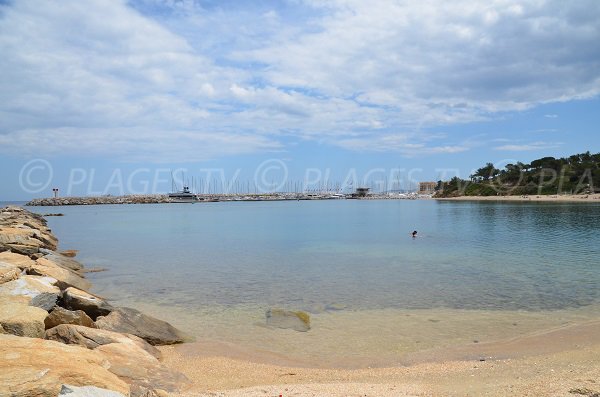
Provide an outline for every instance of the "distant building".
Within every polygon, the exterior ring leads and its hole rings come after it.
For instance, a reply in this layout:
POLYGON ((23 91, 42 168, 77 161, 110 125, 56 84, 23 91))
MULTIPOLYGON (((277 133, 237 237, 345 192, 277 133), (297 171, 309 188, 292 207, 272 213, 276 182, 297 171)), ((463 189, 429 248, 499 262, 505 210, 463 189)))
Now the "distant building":
POLYGON ((435 193, 435 191, 437 184, 436 182, 419 182, 419 194, 431 194, 435 193))

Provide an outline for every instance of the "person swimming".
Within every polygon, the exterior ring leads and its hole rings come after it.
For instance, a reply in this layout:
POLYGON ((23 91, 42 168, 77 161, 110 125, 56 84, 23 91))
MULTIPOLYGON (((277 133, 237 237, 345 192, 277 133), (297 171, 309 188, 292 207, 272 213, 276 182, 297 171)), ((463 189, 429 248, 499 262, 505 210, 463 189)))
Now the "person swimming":
POLYGON ((412 237, 415 238, 417 237, 417 232, 415 229, 412 233, 412 237))

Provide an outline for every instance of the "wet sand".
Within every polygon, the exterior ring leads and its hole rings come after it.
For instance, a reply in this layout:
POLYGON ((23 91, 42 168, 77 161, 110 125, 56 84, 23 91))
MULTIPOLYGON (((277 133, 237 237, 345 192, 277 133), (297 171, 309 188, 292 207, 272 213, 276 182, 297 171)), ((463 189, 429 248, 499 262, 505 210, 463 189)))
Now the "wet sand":
POLYGON ((164 364, 185 374, 193 382, 182 396, 369 396, 402 396, 406 395, 427 396, 502 396, 506 395, 529 396, 564 396, 593 395, 600 392, 600 320, 553 329, 501 341, 435 349, 413 353, 404 358, 407 364, 392 367, 352 369, 299 367, 274 354, 240 349, 232 345, 209 343, 163 347, 164 364))
POLYGON ((466 196, 443 198, 436 198, 437 200, 452 201, 497 201, 520 202, 593 202, 600 203, 600 194, 585 194, 583 195, 536 195, 514 196, 466 196))

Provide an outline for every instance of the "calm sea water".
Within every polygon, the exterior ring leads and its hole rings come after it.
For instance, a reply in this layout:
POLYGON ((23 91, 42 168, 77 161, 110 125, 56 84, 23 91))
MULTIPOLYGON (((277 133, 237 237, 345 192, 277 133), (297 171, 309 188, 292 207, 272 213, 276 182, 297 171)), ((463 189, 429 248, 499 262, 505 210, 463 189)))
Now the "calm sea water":
MULTIPOLYGON (((489 313, 534 312, 576 309, 600 304, 600 204, 456 202, 394 200, 376 201, 336 200, 332 201, 242 202, 154 205, 77 206, 30 209, 40 212, 62 212, 66 216, 49 218, 50 225, 59 238, 63 249, 80 249, 78 258, 89 267, 105 267, 109 271, 89 274, 96 293, 114 298, 115 303, 132 306, 157 305, 165 308, 166 317, 174 319, 173 313, 186 313, 174 320, 179 325, 196 321, 193 333, 248 344, 257 328, 239 327, 242 336, 230 329, 244 323, 259 324, 265 309, 273 306, 305 310, 316 315, 341 311, 337 318, 342 319, 344 313, 382 313, 427 310, 489 313), (410 236, 411 230, 419 230, 417 239, 410 236)), ((285 338, 279 350, 285 350, 285 338)))

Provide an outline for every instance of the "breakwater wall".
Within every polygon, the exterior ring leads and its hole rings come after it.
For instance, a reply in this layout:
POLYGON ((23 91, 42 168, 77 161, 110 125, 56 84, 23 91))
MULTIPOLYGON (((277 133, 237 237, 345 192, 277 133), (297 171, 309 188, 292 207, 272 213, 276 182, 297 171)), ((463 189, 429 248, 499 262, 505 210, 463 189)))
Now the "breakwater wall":
POLYGON ((28 396, 47 397, 81 395, 103 395, 133 397, 160 397, 180 391, 188 382, 184 375, 170 370, 161 364, 161 352, 154 346, 180 343, 190 340, 184 333, 165 322, 130 308, 113 306, 109 300, 89 292, 91 284, 86 278, 86 267, 75 259, 77 250, 60 251, 57 238, 48 227, 45 218, 19 207, 0 208, 0 358, 0 396, 28 396), (90 387, 104 389, 104 394, 92 394, 99 391, 90 387))

